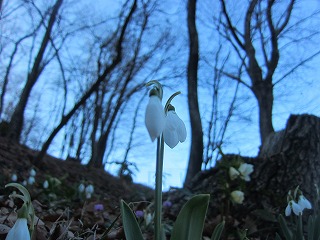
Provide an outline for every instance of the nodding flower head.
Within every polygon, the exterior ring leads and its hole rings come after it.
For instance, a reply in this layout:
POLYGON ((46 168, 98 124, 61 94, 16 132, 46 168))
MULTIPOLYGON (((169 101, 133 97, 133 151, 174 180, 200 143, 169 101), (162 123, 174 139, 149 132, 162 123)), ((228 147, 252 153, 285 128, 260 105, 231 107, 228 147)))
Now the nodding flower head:
POLYGON ((253 172, 254 168, 253 170, 253 165, 251 164, 246 163, 242 163, 239 168, 238 170, 240 173, 240 177, 246 181, 250 181, 251 180, 250 175, 253 172))
POLYGON ((304 197, 304 195, 300 195, 298 201, 298 205, 303 209, 301 210, 307 209, 311 209, 312 207, 312 206, 309 200, 304 197))
POLYGON ((233 180, 237 178, 240 174, 240 172, 233 167, 230 167, 229 170, 229 176, 231 180, 233 180))
POLYGON ((179 142, 184 142, 186 139, 187 133, 186 128, 184 122, 180 119, 176 113, 172 105, 168 110, 165 122, 165 127, 163 132, 164 138, 165 143, 171 148, 174 148, 179 142))
POLYGON ((14 225, 8 233, 6 239, 7 240, 30 240, 30 235, 27 224, 27 219, 25 218, 18 218, 14 225))
POLYGON ((150 92, 150 96, 145 115, 145 123, 151 139, 153 141, 160 136, 163 130, 165 123, 165 116, 163 106, 162 106, 160 98, 157 93, 156 89, 152 89, 150 92))
POLYGON ((149 97, 150 95, 149 101, 147 105, 145 116, 145 123, 151 139, 153 141, 159 137, 163 134, 164 141, 170 148, 174 148, 179 142, 184 142, 186 138, 187 134, 186 128, 184 122, 180 119, 176 113, 174 107, 170 103, 175 96, 181 93, 179 92, 174 93, 168 100, 164 109, 161 103, 162 95, 162 88, 160 83, 156 81, 151 81, 146 85, 150 85, 154 84, 155 86, 150 92, 149 97))
POLYGON ((288 203, 288 204, 285 210, 285 214, 286 216, 290 216, 292 211, 293 211, 295 215, 299 216, 300 213, 301 215, 303 210, 300 205, 295 202, 294 200, 290 200, 288 203))
POLYGON ((242 191, 236 190, 232 192, 231 193, 231 197, 234 202, 238 204, 242 204, 244 200, 244 193, 242 191))

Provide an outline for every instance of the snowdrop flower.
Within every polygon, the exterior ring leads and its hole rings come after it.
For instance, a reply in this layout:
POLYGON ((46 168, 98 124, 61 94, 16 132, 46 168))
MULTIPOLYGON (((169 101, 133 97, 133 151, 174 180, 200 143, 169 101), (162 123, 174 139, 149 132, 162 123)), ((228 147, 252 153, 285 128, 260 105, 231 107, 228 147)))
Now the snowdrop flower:
POLYGON ((300 205, 295 202, 294 200, 290 200, 288 203, 288 204, 285 210, 285 214, 286 216, 290 216, 291 215, 291 211, 293 211, 295 215, 299 216, 300 212, 302 214, 303 209, 302 209, 300 205))
POLYGON ((232 192, 231 193, 231 197, 234 202, 238 204, 242 204, 244 200, 244 193, 242 191, 236 190, 232 192))
POLYGON ((78 187, 78 191, 81 193, 84 192, 85 188, 84 184, 81 183, 78 187))
POLYGON ((152 221, 153 217, 151 213, 147 213, 145 217, 145 223, 147 227, 152 221))
POLYGON ((312 207, 310 201, 306 199, 303 195, 300 195, 298 200, 298 204, 301 208, 303 212, 304 209, 311 209, 312 207))
POLYGON ((241 175, 240 177, 246 181, 250 181, 251 179, 249 175, 253 172, 253 166, 252 164, 242 163, 239 168, 238 171, 239 171, 241 175))
POLYGON ((88 185, 85 189, 86 197, 87 199, 91 198, 92 195, 94 191, 94 188, 92 184, 88 185))
POLYGON ((30 171, 30 176, 35 177, 36 175, 36 171, 32 168, 30 171))
POLYGON ((179 142, 184 142, 186 139, 187 134, 186 129, 184 122, 180 119, 174 110, 174 109, 171 105, 171 110, 170 108, 167 114, 165 122, 165 127, 163 133, 164 140, 167 145, 171 148, 174 148, 179 142))
POLYGON ((145 115, 145 124, 149 133, 152 142, 157 138, 159 137, 163 130, 165 123, 165 116, 163 106, 162 106, 160 98, 156 95, 156 89, 155 91, 154 89, 150 91, 150 96, 145 115))
POLYGON ((30 176, 28 179, 28 182, 27 182, 29 185, 33 185, 35 183, 35 179, 34 176, 30 176))
POLYGON ((13 182, 16 182, 17 180, 18 179, 16 174, 12 174, 11 179, 13 182))
POLYGON ((22 183, 23 186, 27 186, 27 181, 25 179, 22 183))
POLYGON ((229 175, 231 180, 233 180, 237 178, 240 174, 240 172, 233 167, 230 167, 229 170, 229 175))
POLYGON ((30 240, 30 236, 27 224, 27 219, 25 218, 18 218, 14 225, 8 233, 6 239, 7 240, 30 240))
POLYGON ((43 188, 46 189, 49 187, 49 184, 47 180, 45 180, 45 182, 43 184, 43 188))

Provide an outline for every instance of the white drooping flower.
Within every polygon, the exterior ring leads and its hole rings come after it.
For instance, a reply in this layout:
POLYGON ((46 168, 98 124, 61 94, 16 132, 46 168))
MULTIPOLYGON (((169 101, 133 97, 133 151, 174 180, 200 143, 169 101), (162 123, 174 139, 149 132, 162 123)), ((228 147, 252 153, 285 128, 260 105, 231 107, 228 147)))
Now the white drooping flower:
POLYGON ((19 179, 18 178, 16 174, 12 174, 11 179, 14 183, 15 182, 19 179))
POLYGON ((232 192, 231 193, 231 197, 234 202, 238 204, 242 204, 244 200, 244 193, 242 191, 236 190, 232 192))
POLYGON ((84 192, 85 188, 84 184, 82 183, 78 186, 78 190, 80 193, 84 192))
POLYGON ((294 200, 290 200, 288 203, 288 204, 285 210, 285 214, 286 216, 290 216, 291 215, 291 211, 293 211, 295 215, 299 216, 300 213, 301 215, 303 210, 300 205, 295 202, 294 200))
POLYGON ((36 175, 36 171, 32 168, 30 171, 30 176, 35 177, 36 175))
POLYGON ((302 195, 300 195, 298 200, 298 204, 301 208, 303 212, 304 209, 311 209, 312 207, 312 206, 309 200, 307 199, 302 195))
POLYGON ((229 170, 229 175, 231 180, 233 180, 237 178, 240 174, 240 172, 233 167, 230 167, 229 170))
POLYGON ((6 237, 6 240, 30 240, 30 235, 27 224, 27 219, 25 218, 18 218, 14 225, 8 233, 6 237))
POLYGON ((163 133, 164 140, 167 145, 171 148, 174 148, 179 142, 184 142, 186 139, 187 133, 186 128, 184 123, 178 116, 174 110, 169 110, 166 117, 165 121, 165 125, 163 133))
POLYGON ((157 138, 159 137, 163 130, 165 125, 165 117, 164 110, 159 97, 155 95, 151 95, 146 109, 145 118, 145 123, 151 139, 153 141, 157 138))
POLYGON ((33 185, 35 183, 35 179, 34 176, 30 176, 28 179, 27 183, 30 185, 33 185))
POLYGON ((86 198, 88 199, 91 198, 92 195, 94 191, 94 188, 92 184, 89 184, 85 189, 86 198))
POLYGON ((240 173, 240 177, 246 181, 250 181, 251 179, 249 175, 253 172, 253 166, 252 164, 242 163, 239 168, 238 170, 240 173))
POLYGON ((152 221, 153 219, 153 217, 151 213, 147 213, 145 217, 145 222, 147 227, 152 221))
POLYGON ((46 189, 49 187, 49 184, 47 180, 45 180, 43 184, 43 188, 46 189))

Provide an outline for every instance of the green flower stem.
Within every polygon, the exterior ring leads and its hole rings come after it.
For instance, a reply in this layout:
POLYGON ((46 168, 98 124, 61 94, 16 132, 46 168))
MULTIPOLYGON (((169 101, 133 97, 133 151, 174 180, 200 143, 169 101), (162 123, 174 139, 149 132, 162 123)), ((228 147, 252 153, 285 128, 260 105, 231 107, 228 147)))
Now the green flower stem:
POLYGON ((155 240, 161 240, 162 238, 161 220, 162 216, 162 183, 163 165, 164 145, 164 139, 162 133, 161 135, 157 140, 157 149, 156 170, 156 176, 155 197, 155 216, 154 220, 155 226, 155 240))

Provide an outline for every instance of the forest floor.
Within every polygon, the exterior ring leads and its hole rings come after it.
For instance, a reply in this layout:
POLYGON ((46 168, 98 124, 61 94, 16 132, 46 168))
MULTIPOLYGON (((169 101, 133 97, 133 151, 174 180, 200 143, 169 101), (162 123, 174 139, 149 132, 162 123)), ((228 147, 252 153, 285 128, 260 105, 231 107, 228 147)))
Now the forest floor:
POLYGON ((39 240, 50 239, 124 239, 123 230, 121 226, 120 209, 120 200, 123 199, 128 203, 132 203, 132 208, 136 210, 142 209, 149 205, 153 198, 153 190, 143 185, 135 184, 119 178, 115 177, 101 169, 88 168, 76 161, 63 161, 50 156, 44 158, 40 167, 35 166, 31 163, 35 157, 37 152, 26 147, 11 143, 6 138, 0 138, 0 239, 5 239, 8 231, 13 225, 16 219, 16 210, 21 202, 9 198, 10 193, 17 189, 3 187, 8 183, 12 182, 12 175, 16 174, 18 178, 16 182, 21 183, 29 178, 31 169, 36 170, 35 184, 25 186, 30 192, 36 215, 38 219, 36 223, 35 239, 39 240), (82 182, 85 186, 91 184, 94 186, 94 192, 91 198, 87 199, 84 193, 79 193, 78 187, 82 182), (49 180, 49 188, 44 188, 43 183, 49 180))

